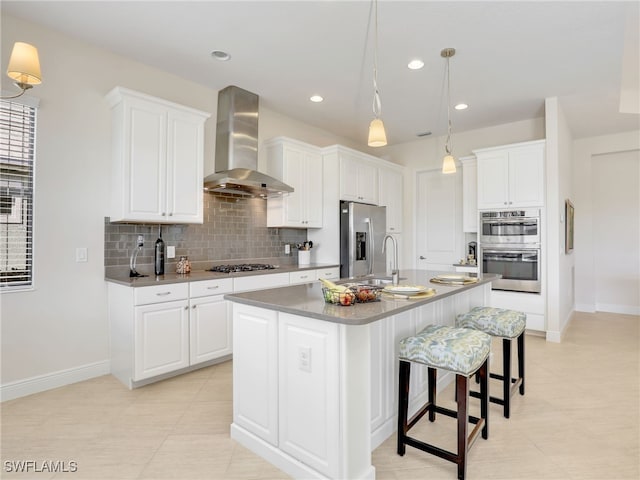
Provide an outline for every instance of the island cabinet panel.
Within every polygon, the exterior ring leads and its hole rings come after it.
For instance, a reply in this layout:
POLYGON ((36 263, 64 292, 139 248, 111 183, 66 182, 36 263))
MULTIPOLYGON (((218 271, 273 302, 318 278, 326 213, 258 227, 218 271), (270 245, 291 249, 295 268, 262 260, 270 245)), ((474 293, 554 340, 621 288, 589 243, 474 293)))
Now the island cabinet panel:
POLYGON ((247 429, 272 445, 278 446, 278 312, 237 304, 233 306, 234 312, 234 324, 233 399, 234 423, 247 429))
POLYGON ((279 448, 329 477, 337 477, 338 452, 339 444, 334 441, 339 436, 339 393, 338 384, 334 381, 339 375, 338 325, 288 314, 280 313, 279 318, 279 448))

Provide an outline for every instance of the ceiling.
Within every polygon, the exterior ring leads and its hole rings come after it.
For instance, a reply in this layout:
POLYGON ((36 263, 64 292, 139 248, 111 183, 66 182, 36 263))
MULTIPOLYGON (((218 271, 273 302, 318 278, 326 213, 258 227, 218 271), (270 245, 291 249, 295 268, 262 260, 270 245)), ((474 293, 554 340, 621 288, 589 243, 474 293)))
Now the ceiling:
MULTIPOLYGON (((406 1, 378 0, 378 82, 389 145, 415 140, 418 133, 446 134, 445 60, 439 55, 442 48, 453 47, 457 52, 451 61, 451 101, 468 103, 468 110, 452 111, 453 133, 544 116, 544 98, 557 96, 575 138, 639 129, 639 115, 619 112, 626 20, 627 38, 638 38, 638 2, 514 2, 406 1), (426 65, 419 71, 408 70, 408 61, 419 57, 426 65)), ((1 8, 5 13, 50 27, 105 49, 173 73, 218 90, 232 84, 259 94, 264 106, 359 143, 365 143, 369 123, 372 118, 374 12, 370 1, 286 1, 109 2, 2 1, 1 8), (220 49, 232 55, 226 63, 213 59, 209 53, 220 49), (308 101, 312 94, 321 94, 325 100, 321 104, 308 101)), ((56 59, 41 59, 46 83, 46 65, 56 59)), ((638 62, 636 53, 626 57, 638 62)))

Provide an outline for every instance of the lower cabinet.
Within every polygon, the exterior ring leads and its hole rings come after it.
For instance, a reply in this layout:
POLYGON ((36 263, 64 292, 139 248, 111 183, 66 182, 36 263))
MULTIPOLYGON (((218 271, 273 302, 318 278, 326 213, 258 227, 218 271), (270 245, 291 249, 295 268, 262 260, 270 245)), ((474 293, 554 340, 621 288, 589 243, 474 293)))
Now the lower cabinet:
POLYGON ((135 307, 134 358, 134 371, 133 380, 139 380, 152 377, 187 367, 189 363, 189 314, 188 299, 177 301, 165 302, 135 307))
POLYGON ((109 283, 109 316, 111 332, 111 372, 131 389, 138 382, 169 373, 232 354, 232 334, 230 308, 223 295, 232 291, 232 279, 198 281, 136 288, 109 283))

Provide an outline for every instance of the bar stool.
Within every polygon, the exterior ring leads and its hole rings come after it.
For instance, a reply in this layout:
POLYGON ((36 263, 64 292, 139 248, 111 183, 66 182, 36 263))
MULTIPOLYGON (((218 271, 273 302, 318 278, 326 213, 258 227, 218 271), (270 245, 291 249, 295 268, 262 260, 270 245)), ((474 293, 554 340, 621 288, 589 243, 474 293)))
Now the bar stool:
POLYGON ((457 464, 458 480, 465 479, 467 454, 481 430, 483 439, 488 439, 488 407, 489 401, 488 360, 491 344, 491 337, 483 332, 449 326, 429 325, 417 334, 400 341, 399 360, 399 387, 397 453, 403 456, 408 445, 457 464), (457 419, 457 453, 450 452, 407 435, 408 431, 428 412, 430 421, 435 422, 436 412, 457 419), (410 371, 411 361, 428 366, 428 400, 411 419, 407 420, 408 414, 410 371), (457 411, 436 405, 436 386, 437 368, 445 369, 456 374, 457 411), (469 377, 479 372, 481 407, 480 418, 469 415, 469 377), (468 436, 468 422, 476 425, 468 436))
MULTIPOLYGON (((525 374, 524 357, 525 353, 524 334, 526 323, 526 314, 519 311, 488 307, 476 307, 468 312, 457 316, 456 326, 481 331, 490 335, 502 338, 503 354, 503 371, 502 375, 490 373, 490 378, 501 380, 503 384, 503 398, 490 397, 490 401, 503 406, 504 417, 509 418, 510 414, 511 398, 518 388, 520 395, 524 395, 525 389, 525 374), (517 337, 518 361, 518 378, 512 378, 511 367, 511 342, 517 337)), ((471 391, 470 395, 477 398, 481 395, 477 392, 471 391)))

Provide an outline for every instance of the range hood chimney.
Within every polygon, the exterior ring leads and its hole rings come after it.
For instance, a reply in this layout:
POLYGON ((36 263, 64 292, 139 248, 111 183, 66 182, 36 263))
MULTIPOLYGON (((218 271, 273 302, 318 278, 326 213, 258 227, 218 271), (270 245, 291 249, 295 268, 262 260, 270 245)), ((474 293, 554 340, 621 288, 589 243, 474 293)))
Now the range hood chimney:
POLYGON ((218 99, 215 163, 215 173, 208 176, 204 179, 204 189, 210 192, 221 194, 232 194, 264 198, 288 192, 293 192, 293 188, 276 179, 257 171, 258 155, 258 124, 259 96, 235 86, 228 86, 219 92, 218 99))

